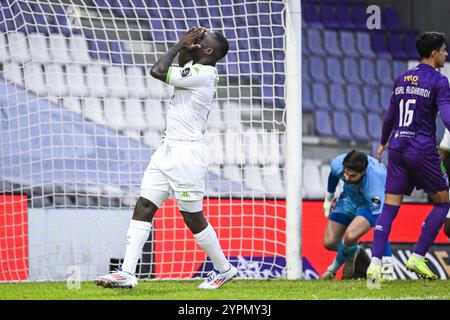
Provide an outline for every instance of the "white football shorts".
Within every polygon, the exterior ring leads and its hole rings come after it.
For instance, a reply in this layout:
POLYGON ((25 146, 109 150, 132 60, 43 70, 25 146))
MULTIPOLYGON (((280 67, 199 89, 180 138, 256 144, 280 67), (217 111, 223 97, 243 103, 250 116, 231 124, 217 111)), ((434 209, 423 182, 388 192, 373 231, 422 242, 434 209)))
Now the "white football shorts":
POLYGON ((439 148, 449 151, 450 151, 450 132, 446 128, 445 131, 442 139, 439 145, 439 148))
POLYGON ((141 184, 141 192, 140 196, 151 201, 159 208, 170 195, 175 198, 181 211, 192 212, 198 212, 202 210, 202 202, 205 191, 205 184, 208 167, 208 156, 207 147, 205 143, 198 141, 175 141, 166 141, 155 151, 145 172, 141 184))

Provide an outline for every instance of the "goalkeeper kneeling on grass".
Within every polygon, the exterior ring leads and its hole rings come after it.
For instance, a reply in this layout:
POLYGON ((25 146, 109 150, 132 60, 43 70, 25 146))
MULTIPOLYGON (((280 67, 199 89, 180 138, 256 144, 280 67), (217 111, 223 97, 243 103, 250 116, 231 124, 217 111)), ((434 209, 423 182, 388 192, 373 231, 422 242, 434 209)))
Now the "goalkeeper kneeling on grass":
MULTIPOLYGON (((380 212, 384 201, 385 187, 387 171, 386 166, 362 152, 353 150, 346 154, 339 155, 332 161, 328 180, 328 184, 323 209, 324 214, 328 221, 324 237, 324 247, 329 250, 337 251, 337 255, 332 263, 321 277, 324 281, 334 279, 340 267, 346 263, 346 269, 348 273, 353 274, 357 259, 366 254, 363 248, 358 245, 359 239, 373 227, 380 212), (336 188, 341 179, 344 183, 343 191, 333 207, 336 188)), ((383 265, 383 280, 391 280, 395 278, 392 261, 391 247, 388 240, 382 261, 383 265)), ((367 256, 366 261, 370 262, 367 256)))

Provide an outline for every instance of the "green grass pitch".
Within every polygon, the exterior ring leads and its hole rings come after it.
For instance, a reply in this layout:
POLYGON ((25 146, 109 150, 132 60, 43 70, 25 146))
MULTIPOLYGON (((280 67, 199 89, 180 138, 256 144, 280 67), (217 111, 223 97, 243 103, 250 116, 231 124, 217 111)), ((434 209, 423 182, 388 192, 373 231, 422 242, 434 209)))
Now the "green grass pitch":
POLYGON ((217 290, 204 290, 196 289, 201 280, 193 280, 189 281, 141 281, 135 289, 107 289, 98 287, 92 282, 80 282, 80 289, 69 289, 65 282, 6 283, 0 283, 0 299, 15 300, 149 300, 299 300, 370 299, 390 299, 450 300, 450 280, 428 281, 424 280, 394 281, 387 283, 383 283, 381 289, 368 289, 364 280, 326 281, 306 281, 268 280, 234 280, 217 290))

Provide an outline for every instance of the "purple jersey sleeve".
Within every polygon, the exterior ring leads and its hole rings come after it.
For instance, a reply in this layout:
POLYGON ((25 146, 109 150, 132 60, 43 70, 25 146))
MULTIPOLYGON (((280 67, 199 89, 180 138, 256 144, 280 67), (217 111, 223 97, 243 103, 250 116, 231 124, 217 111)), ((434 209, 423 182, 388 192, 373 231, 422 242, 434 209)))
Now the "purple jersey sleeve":
POLYGON ((392 95, 390 100, 390 104, 384 119, 384 121, 382 129, 381 141, 381 145, 385 145, 388 141, 392 131, 394 119, 395 109, 395 102, 394 95, 392 95))
POLYGON ((446 128, 450 130, 450 89, 448 80, 446 77, 442 77, 442 78, 438 83, 438 84, 436 88, 436 103, 438 106, 441 118, 446 128))

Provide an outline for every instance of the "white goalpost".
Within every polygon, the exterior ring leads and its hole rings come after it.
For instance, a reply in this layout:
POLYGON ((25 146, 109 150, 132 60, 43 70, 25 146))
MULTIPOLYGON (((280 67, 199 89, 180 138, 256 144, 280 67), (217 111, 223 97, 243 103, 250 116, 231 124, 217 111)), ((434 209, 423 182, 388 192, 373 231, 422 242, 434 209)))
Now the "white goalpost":
POLYGON ((287 0, 286 39, 286 108, 287 112, 286 121, 287 148, 286 159, 286 170, 289 174, 286 182, 287 224, 286 261, 287 271, 287 278, 292 280, 301 278, 302 268, 302 243, 301 239, 302 217, 302 194, 301 189, 302 181, 302 104, 301 81, 302 77, 301 66, 301 38, 302 36, 301 1, 287 0))
MULTIPOLYGON (((301 108, 301 2, 292 0, 41 0, 0 0, 0 281, 63 281, 75 273, 79 280, 91 280, 120 266, 125 252, 126 231, 139 195, 142 175, 161 139, 173 88, 149 76, 149 67, 190 28, 199 25, 223 33, 230 43, 229 54, 217 64, 220 80, 214 104, 209 116, 206 136, 209 153, 209 167, 204 205, 205 216, 215 229, 225 254, 238 269, 240 278, 279 278, 298 279, 302 277, 301 240, 301 183, 302 179, 301 108)), ((137 267, 137 276, 142 279, 188 279, 206 276, 212 265, 184 223, 175 201, 169 199, 155 216, 151 233, 137 267)))

